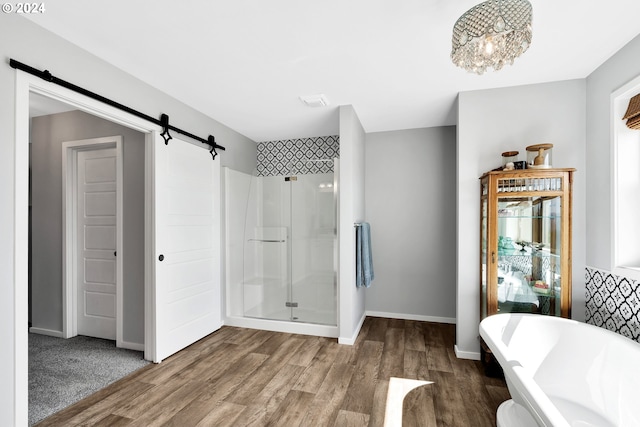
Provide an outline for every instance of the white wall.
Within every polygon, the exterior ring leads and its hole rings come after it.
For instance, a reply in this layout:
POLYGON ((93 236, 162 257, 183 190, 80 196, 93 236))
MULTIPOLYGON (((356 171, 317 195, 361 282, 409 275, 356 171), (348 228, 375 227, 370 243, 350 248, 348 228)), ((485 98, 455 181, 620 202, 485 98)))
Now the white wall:
POLYGON ((585 135, 586 127, 585 103, 586 99, 586 80, 580 79, 567 81, 490 90, 459 93, 458 104, 457 192, 457 326, 456 349, 460 357, 479 358, 478 326, 479 322, 479 178, 481 174, 500 165, 502 151, 519 150, 522 161, 526 159, 525 147, 536 143, 553 142, 553 167, 576 167, 573 203, 573 295, 572 317, 584 320, 585 299, 584 273, 585 269, 586 197, 585 135))
POLYGON ((355 234, 354 223, 366 220, 365 207, 365 133, 353 107, 349 105, 340 107, 340 145, 339 194, 339 290, 339 342, 347 344, 354 342, 364 319, 365 311, 365 288, 355 288, 355 234))
POLYGON ((450 126, 433 128, 371 133, 366 135, 366 172, 365 176, 367 219, 371 224, 372 244, 375 279, 367 291, 366 306, 367 313, 399 318, 408 318, 455 323, 455 255, 455 233, 456 127, 450 126))
POLYGON ((27 216, 27 194, 14 193, 15 182, 26 183, 27 170, 15 170, 15 144, 28 144, 26 140, 16 142, 15 109, 15 93, 16 71, 8 66, 8 59, 12 58, 42 70, 49 69, 53 75, 99 93, 154 117, 160 117, 161 113, 169 114, 172 124, 201 136, 214 135, 219 144, 226 146, 227 151, 221 153, 221 163, 239 170, 252 171, 255 166, 255 143, 220 123, 198 112, 165 94, 56 36, 20 16, 4 14, 0 28, 0 55, 5 63, 0 66, 0 148, 0 235, 0 281, 3 285, 3 295, 0 299, 0 340, 5 343, 0 354, 0 425, 15 426, 27 425, 26 331, 27 327, 27 242, 15 241, 14 224, 16 215, 27 216), (16 311, 13 305, 17 302, 25 307, 16 311), (24 259, 24 264, 16 265, 17 260, 24 259), (19 327, 24 324, 24 333, 19 327))
POLYGON ((593 267, 611 271, 611 189, 613 173, 611 169, 611 99, 611 93, 640 75, 640 37, 639 35, 592 73, 586 80, 587 95, 586 110, 587 121, 586 130, 586 181, 589 191, 586 202, 587 222, 589 232, 586 238, 586 265, 593 267))
POLYGON ((32 145, 31 150, 32 179, 33 257, 32 277, 33 285, 33 307, 32 326, 36 328, 62 332, 62 225, 63 221, 62 180, 62 142, 109 136, 123 136, 123 202, 124 206, 123 219, 123 340, 129 343, 144 344, 144 167, 145 136, 141 133, 80 111, 64 113, 33 118, 31 132, 32 145))

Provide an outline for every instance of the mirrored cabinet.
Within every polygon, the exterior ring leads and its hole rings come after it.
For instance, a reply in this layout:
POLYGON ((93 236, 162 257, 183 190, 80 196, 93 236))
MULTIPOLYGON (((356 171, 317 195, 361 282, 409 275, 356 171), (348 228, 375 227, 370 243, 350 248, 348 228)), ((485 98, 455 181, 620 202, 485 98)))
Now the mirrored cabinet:
POLYGON ((573 169, 526 169, 510 171, 491 171, 481 176, 481 258, 480 262, 481 290, 481 319, 496 313, 513 312, 523 312, 566 317, 571 316, 571 226, 573 169))

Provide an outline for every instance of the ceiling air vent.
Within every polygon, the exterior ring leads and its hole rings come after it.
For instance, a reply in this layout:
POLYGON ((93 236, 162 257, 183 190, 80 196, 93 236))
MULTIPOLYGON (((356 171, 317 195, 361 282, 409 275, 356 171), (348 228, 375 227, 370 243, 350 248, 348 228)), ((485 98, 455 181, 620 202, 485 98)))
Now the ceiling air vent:
POLYGON ((317 95, 300 96, 300 100, 308 107, 324 107, 329 105, 329 101, 324 94, 315 94, 317 95))

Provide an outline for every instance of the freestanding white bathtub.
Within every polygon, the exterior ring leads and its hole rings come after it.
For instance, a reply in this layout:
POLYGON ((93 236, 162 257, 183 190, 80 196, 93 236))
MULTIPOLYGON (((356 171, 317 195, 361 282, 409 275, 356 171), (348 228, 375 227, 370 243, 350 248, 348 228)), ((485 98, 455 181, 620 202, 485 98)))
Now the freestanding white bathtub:
POLYGON ((608 330, 576 321, 555 317, 532 314, 497 314, 485 318, 480 325, 480 334, 502 367, 512 399, 503 403, 498 410, 498 427, 516 426, 581 427, 640 426, 640 344, 608 330))

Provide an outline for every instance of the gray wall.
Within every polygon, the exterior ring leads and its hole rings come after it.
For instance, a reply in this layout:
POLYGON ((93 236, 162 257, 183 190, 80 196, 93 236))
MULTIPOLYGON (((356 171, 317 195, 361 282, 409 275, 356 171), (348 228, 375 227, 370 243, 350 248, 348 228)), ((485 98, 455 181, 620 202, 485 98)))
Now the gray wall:
MULTIPOLYGON (((15 270, 16 244, 26 261, 27 242, 16 242, 14 236, 14 222, 16 211, 14 188, 16 174, 25 175, 26 171, 15 171, 15 71, 7 65, 10 57, 39 69, 48 69, 58 77, 99 93, 154 117, 160 117, 161 113, 169 114, 172 124, 201 136, 214 135, 219 144, 226 146, 227 151, 221 153, 221 164, 249 172, 255 168, 255 143, 215 120, 195 110, 55 35, 16 14, 3 14, 0 29, 0 55, 3 63, 0 67, 0 148, 0 251, 0 282, 3 287, 3 295, 0 299, 0 340, 5 344, 0 354, 0 425, 21 425, 27 421, 26 373, 22 368, 16 371, 16 366, 25 366, 26 354, 26 344, 27 310, 24 306, 24 317, 15 321, 14 302, 18 293, 18 300, 27 300, 27 286, 26 273, 15 270), (17 323, 24 326, 24 335, 16 334, 17 323), (16 272, 21 278, 20 283, 16 283, 16 272), (21 349, 16 353, 16 341, 21 349), (14 394, 14 390, 19 390, 19 397, 14 394)), ((18 206, 20 215, 27 215, 26 201, 23 206, 18 206)), ((18 141, 20 145, 28 141, 18 141)))
POLYGON ((584 321, 585 298, 584 273, 585 269, 586 197, 585 135, 586 127, 586 81, 581 79, 560 82, 460 93, 458 100, 457 197, 457 351, 466 356, 479 356, 478 326, 479 322, 479 176, 501 164, 501 152, 509 150, 520 150, 522 160, 526 159, 525 147, 536 143, 553 142, 553 167, 573 167, 577 169, 574 182, 573 207, 573 300, 572 317, 584 321))
POLYGON ((353 105, 339 107, 340 122, 339 127, 340 147, 339 190, 339 220, 338 229, 340 258, 339 263, 339 342, 347 344, 354 342, 365 313, 365 302, 366 288, 356 288, 355 265, 355 251, 356 245, 354 223, 366 220, 365 205, 365 133, 353 105))
POLYGON ((588 234, 586 238, 586 262, 589 266, 611 271, 611 188, 612 180, 611 137, 610 94, 640 74, 640 35, 625 46, 591 74, 587 79, 587 94, 586 113, 587 117, 586 148, 586 180, 589 191, 586 203, 588 234))
POLYGON ((32 279, 32 327, 62 332, 62 234, 63 212, 62 187, 62 143, 68 141, 120 135, 123 139, 123 340, 132 343, 144 344, 144 172, 145 136, 141 133, 80 111, 37 117, 32 120, 31 134, 32 200, 32 254, 33 258, 32 279))
POLYGON ((367 218, 371 226, 375 280, 367 291, 366 306, 367 311, 394 314, 398 317, 426 317, 449 321, 455 321, 455 230, 456 128, 452 126, 423 129, 416 129, 366 134, 366 176, 365 181, 367 218))

